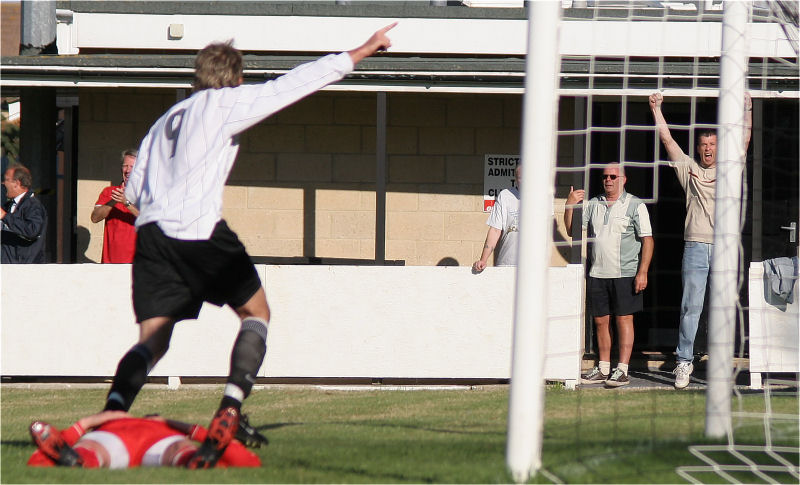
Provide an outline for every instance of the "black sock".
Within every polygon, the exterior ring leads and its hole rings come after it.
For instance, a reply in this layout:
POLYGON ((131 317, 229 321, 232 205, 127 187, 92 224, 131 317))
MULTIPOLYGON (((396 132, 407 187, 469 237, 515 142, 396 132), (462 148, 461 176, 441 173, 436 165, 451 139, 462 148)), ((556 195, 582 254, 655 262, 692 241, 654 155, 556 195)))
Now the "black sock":
POLYGON ((262 365, 266 350, 267 322, 259 318, 249 317, 242 321, 242 327, 234 344, 232 352, 230 374, 225 389, 225 393, 220 405, 220 409, 232 406, 239 410, 243 401, 250 394, 258 371, 262 365))
POLYGON ((104 410, 129 410, 136 396, 145 383, 149 372, 153 356, 149 349, 140 343, 132 347, 119 362, 111 388, 108 394, 104 410))

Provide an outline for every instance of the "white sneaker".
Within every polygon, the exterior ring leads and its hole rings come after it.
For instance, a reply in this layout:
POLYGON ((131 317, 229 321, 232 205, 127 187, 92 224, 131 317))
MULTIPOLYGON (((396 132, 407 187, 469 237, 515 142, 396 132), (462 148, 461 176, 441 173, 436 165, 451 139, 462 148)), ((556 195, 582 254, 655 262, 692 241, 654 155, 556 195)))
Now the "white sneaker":
POLYGON ((687 387, 690 381, 690 376, 693 371, 693 364, 690 362, 679 362, 673 372, 676 376, 674 386, 677 389, 682 389, 687 387))

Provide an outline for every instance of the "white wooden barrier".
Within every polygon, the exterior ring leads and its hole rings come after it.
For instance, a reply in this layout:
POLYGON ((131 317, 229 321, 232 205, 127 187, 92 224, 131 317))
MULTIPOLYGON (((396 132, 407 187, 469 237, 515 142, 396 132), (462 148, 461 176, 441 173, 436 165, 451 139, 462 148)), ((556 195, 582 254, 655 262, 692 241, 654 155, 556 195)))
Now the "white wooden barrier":
POLYGON ((751 383, 749 387, 759 390, 762 386, 761 373, 795 373, 800 372, 800 330, 800 289, 796 280, 794 284, 794 302, 786 306, 785 311, 768 303, 769 297, 765 288, 763 262, 751 262, 749 270, 749 367, 751 383))
MULTIPOLYGON (((509 378, 515 268, 489 268, 477 276, 465 267, 282 266, 256 265, 272 309, 267 356, 259 377, 509 378)), ((3 265, 0 269, 2 280, 2 376, 112 376, 120 358, 139 336, 130 301, 130 265, 3 265)), ((169 352, 149 375, 173 377, 216 377, 228 375, 230 350, 240 325, 232 310, 205 304, 198 319, 177 324, 169 352)), ((569 387, 578 379, 583 351, 583 266, 550 267, 550 318, 548 324, 546 378, 565 381, 569 387)))

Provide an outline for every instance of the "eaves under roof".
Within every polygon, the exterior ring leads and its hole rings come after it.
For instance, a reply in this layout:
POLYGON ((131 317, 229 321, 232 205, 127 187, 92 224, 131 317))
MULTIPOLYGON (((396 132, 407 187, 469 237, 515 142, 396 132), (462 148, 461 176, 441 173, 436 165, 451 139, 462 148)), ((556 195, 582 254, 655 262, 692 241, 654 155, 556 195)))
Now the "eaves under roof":
MULTIPOLYGON (((4 93, 28 86, 85 87, 156 87, 189 88, 192 82, 194 51, 137 49, 123 50, 82 49, 79 55, 11 56, 0 59, 0 79, 4 93)), ((523 55, 465 55, 392 53, 373 56, 361 62, 353 73, 329 89, 359 91, 388 91, 522 93, 524 85, 525 60, 523 55)), ((354 2, 340 6, 332 2, 272 2, 230 1, 211 2, 161 1, 57 1, 57 8, 81 13, 167 15, 275 16, 494 19, 525 20, 526 8, 431 7, 428 2, 354 2)), ((719 59, 715 57, 615 57, 563 56, 561 68, 561 90, 616 95, 659 88, 685 91, 714 89, 718 87, 719 59)), ((564 9, 564 20, 617 20, 628 17, 637 20, 698 21, 698 13, 648 7, 659 2, 634 2, 636 9, 564 9)), ((799 78, 796 60, 784 63, 753 58, 749 66, 750 89, 797 96, 799 78)), ((245 82, 257 82, 277 77, 295 66, 319 57, 318 53, 290 52, 245 52, 244 63, 245 82)), ((702 22, 720 22, 721 13, 702 13, 702 22)))
MULTIPOLYGON (((8 88, 41 85, 61 87, 160 87, 189 88, 192 81, 194 56, 186 54, 94 54, 70 56, 31 56, 3 57, 0 72, 5 92, 8 88)), ((494 92, 522 92, 525 72, 525 59, 514 57, 492 58, 404 57, 384 55, 363 60, 354 71, 332 89, 359 91, 494 92)), ((561 68, 561 89, 566 91, 591 89, 593 93, 616 95, 643 89, 672 89, 677 90, 714 89, 718 87, 719 59, 701 59, 696 65, 693 58, 666 61, 657 58, 632 60, 612 59, 563 58, 561 68)), ((750 61, 749 76, 751 89, 790 93, 799 91, 797 66, 750 61)), ((244 57, 245 82, 260 82, 277 77, 299 64, 313 60, 318 56, 278 55, 250 55, 244 57)))

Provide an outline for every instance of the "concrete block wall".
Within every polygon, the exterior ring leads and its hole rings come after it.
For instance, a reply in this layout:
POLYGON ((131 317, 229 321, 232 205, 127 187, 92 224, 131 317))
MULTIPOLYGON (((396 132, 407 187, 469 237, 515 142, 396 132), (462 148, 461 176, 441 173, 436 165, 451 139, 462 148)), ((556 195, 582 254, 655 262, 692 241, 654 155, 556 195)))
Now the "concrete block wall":
MULTIPOLYGON (((376 95, 372 93, 318 92, 257 125, 243 134, 238 158, 224 192, 224 216, 253 256, 373 259, 375 248, 375 141, 376 95)), ((520 153, 521 95, 388 93, 387 98, 387 172, 386 259, 404 261, 406 265, 470 264, 479 257, 487 231, 486 214, 482 212, 483 162, 485 153, 520 153)), ((103 224, 92 224, 88 217, 101 188, 119 179, 119 153, 124 147, 137 146, 151 124, 177 99, 175 90, 146 90, 120 89, 80 92, 80 107, 78 225, 79 261, 100 261, 103 224)), ((553 264, 562 265, 566 261, 554 250, 553 264)))
POLYGON ((121 182, 121 152, 128 148, 137 148, 150 126, 177 98, 174 90, 116 89, 79 90, 79 112, 77 207, 77 262, 100 262, 102 251, 103 222, 95 224, 89 218, 102 188, 121 182))

